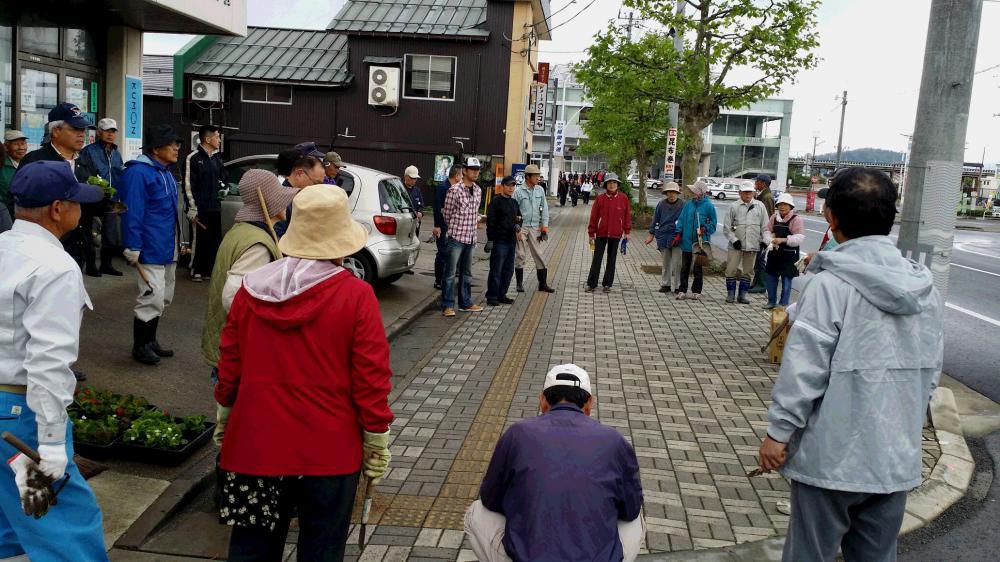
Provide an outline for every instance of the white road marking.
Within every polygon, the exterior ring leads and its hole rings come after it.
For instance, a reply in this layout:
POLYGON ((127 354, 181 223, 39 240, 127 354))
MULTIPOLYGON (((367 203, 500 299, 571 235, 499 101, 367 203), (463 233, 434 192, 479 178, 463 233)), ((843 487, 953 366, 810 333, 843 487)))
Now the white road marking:
POLYGON ((950 263, 951 266, 969 270, 976 272, 993 276, 1000 277, 1000 274, 992 272, 970 267, 954 263, 950 263))
POLYGON ((960 244, 954 244, 954 249, 962 252, 980 256, 989 258, 994 259, 1000 259, 1000 256, 993 255, 974 251, 965 249, 964 244, 958 243, 960 244))
POLYGON ((826 231, 821 231, 810 229, 807 228, 806 231, 825 235, 826 233, 826 231))
POLYGON ((998 327, 1000 327, 1000 321, 967 309, 958 306, 951 303, 945 303, 945 306, 952 309, 998 327))

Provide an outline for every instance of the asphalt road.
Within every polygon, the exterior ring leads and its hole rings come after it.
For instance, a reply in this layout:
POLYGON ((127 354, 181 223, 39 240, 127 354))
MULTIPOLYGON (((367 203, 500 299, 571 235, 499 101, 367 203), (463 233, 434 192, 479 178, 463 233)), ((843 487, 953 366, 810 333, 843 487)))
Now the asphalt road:
MULTIPOLYGON (((996 402, 1000 402, 1000 312, 1000 233, 956 230, 945 316, 945 348, 944 371, 968 386, 996 402)), ((806 225, 806 240, 803 251, 813 251, 818 248, 827 227, 825 219, 818 215, 803 215, 806 225)), ((714 200, 719 220, 722 220, 734 200, 714 200)), ((713 246, 725 253, 728 246, 725 236, 717 232, 712 239, 713 246)), ((650 204, 655 206, 662 196, 651 189, 648 193, 650 204)), ((796 197, 796 208, 805 209, 805 197, 796 197)), ((893 237, 898 231, 898 226, 893 228, 893 237)))

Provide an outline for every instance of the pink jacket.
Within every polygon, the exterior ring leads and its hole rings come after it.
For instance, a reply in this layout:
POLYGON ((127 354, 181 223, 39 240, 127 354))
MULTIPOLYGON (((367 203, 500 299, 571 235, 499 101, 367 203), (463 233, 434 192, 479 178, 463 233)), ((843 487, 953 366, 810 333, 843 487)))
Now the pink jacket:
POLYGON ((783 224, 787 223, 792 234, 787 238, 787 245, 790 247, 799 247, 805 239, 805 235, 804 220, 792 211, 789 215, 787 219, 781 219, 779 210, 775 212, 768 221, 767 230, 769 234, 773 237, 773 232, 775 221, 783 224), (792 220, 797 218, 800 220, 792 220))

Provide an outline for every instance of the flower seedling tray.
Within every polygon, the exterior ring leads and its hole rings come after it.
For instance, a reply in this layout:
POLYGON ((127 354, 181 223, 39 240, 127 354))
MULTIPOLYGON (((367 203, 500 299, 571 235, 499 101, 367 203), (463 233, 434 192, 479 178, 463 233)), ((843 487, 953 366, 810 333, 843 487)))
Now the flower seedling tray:
POLYGON ((119 441, 117 438, 107 444, 97 444, 81 441, 74 439, 73 445, 74 453, 91 460, 105 460, 117 457, 119 441))
POLYGON ((116 446, 116 454, 120 458, 155 464, 170 466, 176 466, 184 461, 211 439, 216 423, 206 421, 201 432, 188 437, 188 443, 178 449, 155 448, 119 441, 116 446))

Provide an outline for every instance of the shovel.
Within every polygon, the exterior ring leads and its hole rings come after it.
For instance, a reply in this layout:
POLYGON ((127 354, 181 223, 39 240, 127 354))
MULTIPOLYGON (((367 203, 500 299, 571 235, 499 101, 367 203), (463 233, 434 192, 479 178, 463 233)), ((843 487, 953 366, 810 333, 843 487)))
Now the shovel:
MULTIPOLYGON (((37 464, 41 464, 41 458, 38 452, 29 446, 16 436, 5 430, 0 436, 6 442, 37 464)), ((64 488, 71 475, 67 472, 62 480, 62 484, 57 489, 53 489, 53 497, 50 505, 54 507, 57 503, 57 496, 64 488)), ((52 485, 51 480, 45 477, 48 480, 50 489, 52 485)), ((43 515, 35 515, 35 519, 39 519, 43 515)))
POLYGON ((139 263, 132 264, 136 269, 140 277, 147 287, 146 291, 141 296, 145 297, 153 294, 153 289, 147 277, 146 273, 144 269, 139 263))
POLYGON ((359 539, 359 546, 362 553, 365 551, 366 529, 370 513, 374 488, 374 483, 372 479, 366 477, 366 483, 361 516, 359 539))

